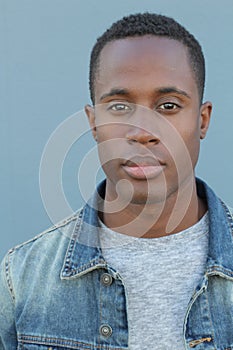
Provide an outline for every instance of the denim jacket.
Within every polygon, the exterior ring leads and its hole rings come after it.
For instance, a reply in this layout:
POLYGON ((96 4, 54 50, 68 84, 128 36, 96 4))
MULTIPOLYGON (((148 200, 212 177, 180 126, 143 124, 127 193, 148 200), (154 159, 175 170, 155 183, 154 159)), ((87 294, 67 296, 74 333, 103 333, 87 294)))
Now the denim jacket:
MULTIPOLYGON (((118 272, 104 260, 99 244, 97 206, 100 198, 96 192, 91 201, 76 214, 31 240, 9 251, 2 263, 0 273, 0 349, 13 350, 17 349, 32 350, 66 350, 70 349, 95 350, 119 350, 128 349, 127 301, 123 280, 118 272)), ((233 221, 229 209, 203 181, 197 180, 198 195, 207 201, 210 222, 209 233, 209 248, 205 273, 201 282, 197 287, 187 307, 183 330, 185 349, 206 350, 233 350, 233 243, 232 239, 233 221)), ((105 184, 101 183, 97 191, 104 197, 105 184)), ((156 349, 156 345, 151 344, 151 349, 156 349)))

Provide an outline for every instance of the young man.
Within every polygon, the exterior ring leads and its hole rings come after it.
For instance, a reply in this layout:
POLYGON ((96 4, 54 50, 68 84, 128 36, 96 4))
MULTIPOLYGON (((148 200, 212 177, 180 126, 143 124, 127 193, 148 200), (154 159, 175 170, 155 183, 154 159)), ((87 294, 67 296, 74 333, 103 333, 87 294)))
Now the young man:
POLYGON ((211 112, 211 102, 202 103, 205 75, 204 58, 199 44, 196 39, 174 20, 160 15, 146 13, 126 17, 116 23, 98 39, 92 51, 90 67, 90 89, 93 106, 86 106, 86 111, 94 137, 97 142, 100 158, 106 178, 88 203, 77 214, 26 243, 11 250, 2 263, 0 286, 0 349, 90 349, 115 350, 172 349, 221 350, 233 349, 233 248, 232 235, 233 221, 229 209, 204 182, 195 178, 194 171, 199 152, 200 140, 205 137, 209 124, 211 112))

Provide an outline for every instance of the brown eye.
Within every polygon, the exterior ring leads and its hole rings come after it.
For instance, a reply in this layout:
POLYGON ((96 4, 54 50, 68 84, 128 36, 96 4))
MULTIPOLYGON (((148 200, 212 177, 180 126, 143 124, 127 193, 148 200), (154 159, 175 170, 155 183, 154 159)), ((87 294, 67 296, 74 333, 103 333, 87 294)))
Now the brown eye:
POLYGON ((133 108, 130 103, 120 102, 121 101, 117 102, 113 102, 108 104, 107 108, 107 112, 111 113, 114 116, 127 116, 132 112, 133 108))
POLYGON ((129 106, 126 105, 122 103, 117 103, 115 104, 110 106, 109 109, 115 111, 125 111, 130 109, 129 106))
POLYGON ((179 108, 179 106, 177 104, 169 102, 165 103, 164 103, 158 107, 161 109, 166 110, 173 110, 179 108))

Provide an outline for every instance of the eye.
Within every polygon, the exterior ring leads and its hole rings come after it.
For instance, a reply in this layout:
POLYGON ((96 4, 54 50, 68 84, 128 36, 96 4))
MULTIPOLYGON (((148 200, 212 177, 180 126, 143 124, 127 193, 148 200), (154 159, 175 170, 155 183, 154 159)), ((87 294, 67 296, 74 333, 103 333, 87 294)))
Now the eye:
POLYGON ((130 103, 122 102, 116 102, 113 101, 107 105, 107 112, 111 113, 114 116, 127 116, 132 112, 133 108, 130 103))
POLYGON ((173 111, 178 109, 181 107, 177 104, 172 102, 168 102, 164 103, 158 106, 160 107, 157 107, 161 110, 168 111, 173 111))
POLYGON ((127 105, 123 103, 116 103, 114 104, 109 106, 108 109, 109 110, 120 112, 122 111, 126 111, 130 110, 130 107, 127 105))

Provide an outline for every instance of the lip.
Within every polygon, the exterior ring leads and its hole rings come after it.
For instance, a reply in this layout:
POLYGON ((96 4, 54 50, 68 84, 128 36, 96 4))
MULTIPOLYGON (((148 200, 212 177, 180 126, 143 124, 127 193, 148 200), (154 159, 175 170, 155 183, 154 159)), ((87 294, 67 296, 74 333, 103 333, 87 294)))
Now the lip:
POLYGON ((135 179, 142 180, 155 178, 156 177, 162 173, 165 167, 165 163, 160 160, 160 159, 152 157, 137 156, 129 159, 125 161, 122 165, 123 170, 131 177, 135 179))

